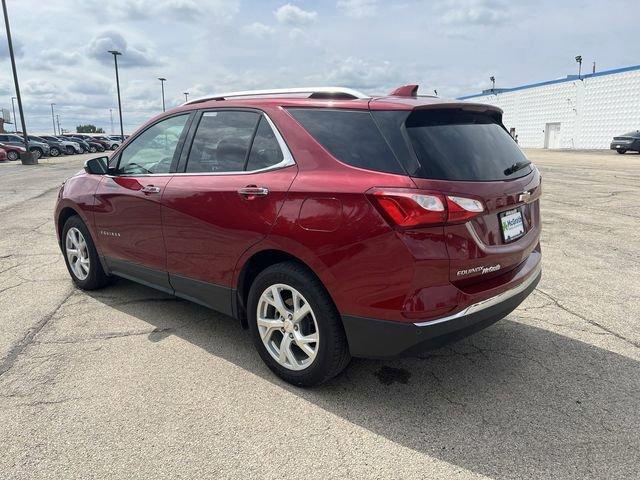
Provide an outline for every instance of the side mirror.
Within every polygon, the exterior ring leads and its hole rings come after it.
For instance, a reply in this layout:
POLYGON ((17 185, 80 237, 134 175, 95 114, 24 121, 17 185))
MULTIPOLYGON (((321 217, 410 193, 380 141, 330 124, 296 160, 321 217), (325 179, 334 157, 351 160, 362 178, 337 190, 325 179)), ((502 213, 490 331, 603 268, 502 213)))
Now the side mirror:
POLYGON ((92 174, 99 175, 103 175, 108 173, 108 162, 109 158, 106 156, 102 156, 104 157, 99 157, 90 159, 86 161, 84 165, 84 169, 87 173, 92 174))

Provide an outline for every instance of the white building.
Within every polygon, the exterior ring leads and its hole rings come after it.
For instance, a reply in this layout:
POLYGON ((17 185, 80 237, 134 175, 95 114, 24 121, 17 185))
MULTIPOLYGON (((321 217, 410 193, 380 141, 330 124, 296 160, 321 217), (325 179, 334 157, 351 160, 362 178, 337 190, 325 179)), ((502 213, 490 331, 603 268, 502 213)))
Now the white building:
POLYGON ((479 94, 460 97, 461 100, 496 105, 504 111, 503 122, 508 129, 515 128, 520 146, 529 148, 607 149, 614 136, 640 129, 640 65, 628 67, 579 76, 571 75, 565 78, 503 89, 486 90, 479 94))

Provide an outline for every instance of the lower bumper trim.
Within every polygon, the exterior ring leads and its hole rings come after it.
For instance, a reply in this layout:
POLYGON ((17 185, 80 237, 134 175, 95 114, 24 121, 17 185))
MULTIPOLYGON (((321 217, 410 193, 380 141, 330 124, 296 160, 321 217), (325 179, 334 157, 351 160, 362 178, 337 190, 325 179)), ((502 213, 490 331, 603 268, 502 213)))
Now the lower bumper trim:
POLYGON ((413 355, 457 341, 491 325, 509 314, 535 289, 541 278, 541 272, 539 266, 523 283, 499 295, 473 305, 456 314, 428 322, 413 324, 343 315, 343 323, 352 356, 367 358, 384 358, 413 355))

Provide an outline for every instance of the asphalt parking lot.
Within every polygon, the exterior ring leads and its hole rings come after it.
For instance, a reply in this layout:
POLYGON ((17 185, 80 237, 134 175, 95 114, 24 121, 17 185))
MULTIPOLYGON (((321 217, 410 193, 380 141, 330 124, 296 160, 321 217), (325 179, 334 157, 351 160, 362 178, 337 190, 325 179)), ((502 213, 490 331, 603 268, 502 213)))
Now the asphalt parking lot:
POLYGON ((280 381, 263 365, 244 330, 227 317, 124 280, 104 290, 86 293, 74 289, 55 240, 52 212, 59 182, 80 168, 86 155, 48 159, 40 167, 0 164, 0 479, 91 478, 532 478, 638 478, 640 464, 640 155, 605 152, 527 151, 543 173, 543 278, 534 294, 505 320, 462 342, 418 358, 389 361, 354 360, 345 373, 328 384, 312 390, 299 390, 280 381))

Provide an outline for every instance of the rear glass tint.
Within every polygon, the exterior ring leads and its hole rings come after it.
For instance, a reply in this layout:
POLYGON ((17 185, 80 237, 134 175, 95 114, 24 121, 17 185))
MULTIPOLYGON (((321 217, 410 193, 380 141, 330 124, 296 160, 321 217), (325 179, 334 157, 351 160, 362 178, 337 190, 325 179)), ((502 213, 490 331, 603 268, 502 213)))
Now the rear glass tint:
POLYGON ((406 174, 382 136, 368 111, 325 109, 317 108, 315 109, 288 109, 294 118, 328 151, 337 159, 352 166, 370 170, 398 174, 406 174))
POLYGON ((433 179, 465 181, 487 181, 504 180, 522 177, 531 172, 531 166, 526 166, 512 173, 509 168, 518 163, 527 162, 527 159, 505 129, 490 116, 485 114, 449 109, 451 110, 431 110, 415 111, 407 118, 405 125, 408 136, 420 166, 413 175, 419 177, 433 179))

